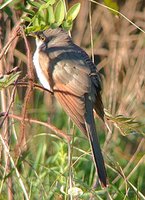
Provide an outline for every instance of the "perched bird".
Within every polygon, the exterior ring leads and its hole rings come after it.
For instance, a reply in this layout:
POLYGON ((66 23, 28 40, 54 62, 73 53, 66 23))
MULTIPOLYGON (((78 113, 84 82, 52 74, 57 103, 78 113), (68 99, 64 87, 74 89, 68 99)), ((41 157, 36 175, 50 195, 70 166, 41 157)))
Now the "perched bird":
POLYGON ((47 89, 53 92, 56 98, 60 103, 65 111, 70 117, 72 120, 83 133, 88 136, 91 146, 93 154, 95 165, 97 168, 99 178, 101 182, 102 186, 107 187, 107 178, 105 166, 98 139, 94 119, 93 108, 95 111, 102 120, 104 120, 104 111, 100 93, 101 89, 101 82, 99 74, 96 70, 96 66, 92 62, 87 54, 78 46, 74 44, 71 38, 68 33, 61 28, 51 29, 51 28, 44 31, 35 33, 36 39, 36 50, 34 54, 33 61, 36 69, 37 75, 42 85, 47 89))

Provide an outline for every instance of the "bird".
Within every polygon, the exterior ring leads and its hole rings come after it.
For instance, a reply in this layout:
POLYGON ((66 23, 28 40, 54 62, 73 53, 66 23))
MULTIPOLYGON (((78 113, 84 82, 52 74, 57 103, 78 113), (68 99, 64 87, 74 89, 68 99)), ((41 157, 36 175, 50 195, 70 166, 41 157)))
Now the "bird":
POLYGON ((67 114, 74 123, 80 130, 83 133, 88 137, 92 151, 93 158, 94 162, 98 175, 102 187, 107 187, 108 180, 105 165, 96 130, 94 116, 94 111, 104 122, 104 107, 102 102, 101 93, 102 87, 100 75, 95 65, 84 50, 75 44, 72 39, 69 35, 67 31, 60 27, 54 29, 50 28, 43 31, 39 31, 34 33, 36 40, 36 49, 33 57, 33 61, 36 71, 36 73, 40 82, 44 88, 52 92, 67 114))

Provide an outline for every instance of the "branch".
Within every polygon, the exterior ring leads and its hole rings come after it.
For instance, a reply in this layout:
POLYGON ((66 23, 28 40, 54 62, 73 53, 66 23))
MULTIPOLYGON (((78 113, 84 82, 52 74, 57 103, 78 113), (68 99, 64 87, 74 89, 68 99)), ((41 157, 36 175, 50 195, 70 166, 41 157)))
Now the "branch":
POLYGON ((32 55, 31 53, 29 44, 23 29, 21 26, 21 32, 24 39, 25 45, 26 46, 27 58, 28 73, 29 81, 28 88, 27 88, 25 97, 24 102, 23 108, 22 111, 22 117, 20 131, 20 137, 17 150, 18 148, 21 152, 20 148, 21 150, 20 146, 21 147, 24 142, 25 144, 25 119, 27 115, 27 106, 28 106, 32 95, 33 89, 34 76, 32 62, 32 55))
MULTIPOLYGON (((68 143, 71 141, 71 137, 67 135, 60 130, 58 129, 54 126, 48 123, 42 122, 35 119, 31 119, 25 118, 24 120, 27 122, 31 123, 35 123, 36 124, 42 125, 48 128, 54 132, 60 137, 65 139, 68 143)), ((8 117, 11 118, 18 119, 16 120, 22 121, 22 117, 12 114, 8 114, 8 117)))

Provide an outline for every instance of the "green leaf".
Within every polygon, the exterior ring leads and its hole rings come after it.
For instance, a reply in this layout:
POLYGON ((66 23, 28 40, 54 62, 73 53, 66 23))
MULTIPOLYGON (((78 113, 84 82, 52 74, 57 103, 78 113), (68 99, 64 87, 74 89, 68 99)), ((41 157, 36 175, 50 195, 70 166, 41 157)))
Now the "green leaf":
POLYGON ((51 24, 55 22, 55 18, 53 8, 52 6, 48 6, 47 10, 48 12, 48 24, 51 24))
POLYGON ((27 0, 28 4, 29 4, 34 7, 38 8, 42 5, 41 4, 35 1, 27 0))
POLYGON ((44 24, 37 26, 32 26, 26 27, 26 30, 25 31, 27 35, 28 35, 33 32, 42 31, 47 29, 48 28, 50 27, 45 25, 47 24, 43 25, 44 24))
POLYGON ((74 5, 68 10, 66 18, 69 22, 69 20, 72 21, 76 18, 79 12, 80 8, 80 3, 78 3, 74 5))
POLYGON ((29 10, 25 8, 22 8, 22 10, 32 16, 36 15, 34 14, 36 13, 32 10, 29 10))
POLYGON ((32 20, 32 19, 26 16, 27 17, 23 17, 21 18, 28 22, 31 22, 32 20))
POLYGON ((13 15, 13 14, 10 8, 8 6, 4 8, 4 12, 11 18, 13 15))
MULTIPOLYGON (((117 2, 110 0, 104 0, 104 4, 109 7, 117 11, 119 10, 119 6, 118 6, 117 2)), ((111 10, 112 13, 116 15, 119 13, 116 12, 111 10)))
POLYGON ((38 13, 38 17, 40 18, 40 24, 43 23, 45 23, 46 15, 45 17, 46 13, 42 10, 41 9, 38 13))
POLYGON ((13 83, 15 81, 16 81, 19 76, 21 72, 16 72, 14 73, 10 73, 12 74, 2 76, 0 79, 0 90, 2 90, 2 89, 7 87, 13 83))
POLYGON ((52 6, 55 2, 55 0, 48 0, 47 3, 46 3, 42 5, 41 6, 39 9, 40 10, 46 9, 50 6, 52 6))
POLYGON ((25 31, 27 36, 28 35, 30 35, 28 34, 35 31, 35 27, 33 26, 28 26, 30 27, 26 27, 25 31))
POLYGON ((50 5, 51 5, 55 4, 56 0, 46 0, 46 2, 50 5))
POLYGON ((60 26, 60 25, 59 21, 58 23, 56 22, 54 23, 53 23, 49 26, 53 29, 54 29, 60 26))
POLYGON ((28 26, 26 28, 26 33, 28 34, 35 31, 45 29, 49 27, 55 28, 61 25, 65 30, 69 30, 72 28, 73 22, 73 21, 76 17, 79 11, 80 7, 80 3, 76 4, 68 10, 67 16, 64 22, 65 14, 65 9, 63 0, 55 1, 57 0, 48 0, 43 3, 42 4, 39 8, 40 9, 36 10, 40 4, 40 0, 39 0, 37 5, 37 3, 32 3, 32 1, 30 0, 28 0, 28 4, 29 2, 33 7, 37 7, 34 12, 32 7, 32 10, 29 10, 24 7, 23 6, 23 10, 29 15, 23 18, 26 21, 30 22, 28 26), (54 8, 55 6, 55 10, 54 12, 54 8))
POLYGON ((63 1, 61 0, 60 0, 57 4, 55 8, 55 21, 56 23, 60 23, 61 24, 64 19, 65 14, 65 10, 63 1))
POLYGON ((67 31, 72 29, 73 22, 71 21, 64 21, 62 24, 63 29, 67 30, 67 31))
POLYGON ((122 115, 120 115, 114 116, 109 113, 105 108, 104 110, 105 114, 107 119, 109 120, 120 130, 121 134, 125 136, 126 135, 132 133, 139 133, 143 135, 145 135, 143 132, 142 130, 141 132, 141 128, 145 127, 145 125, 144 125, 141 123, 137 121, 133 121, 136 119, 132 118, 126 117, 122 115))
POLYGON ((36 27, 37 26, 30 26, 26 28, 26 34, 28 34, 32 32, 36 32, 38 30, 39 31, 40 30, 40 26, 36 27))
POLYGON ((35 26, 39 26, 39 19, 40 18, 36 17, 33 22, 34 27, 35 26))
MULTIPOLYGON (((45 26, 46 22, 45 24, 44 17, 44 15, 39 15, 38 18, 39 25, 41 26, 41 25, 45 26)), ((42 14, 42 13, 41 12, 41 14, 42 14)))

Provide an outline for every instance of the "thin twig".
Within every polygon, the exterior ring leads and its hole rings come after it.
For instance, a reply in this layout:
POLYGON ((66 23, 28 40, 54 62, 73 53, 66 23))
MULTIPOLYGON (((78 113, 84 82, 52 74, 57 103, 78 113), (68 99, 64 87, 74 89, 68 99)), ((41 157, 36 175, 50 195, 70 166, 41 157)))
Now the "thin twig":
POLYGON ((1 128, 4 122, 7 117, 11 107, 14 102, 14 100, 16 89, 16 83, 12 91, 10 102, 6 112, 5 113, 4 117, 0 124, 0 128, 1 128))
MULTIPOLYGON (((51 93, 49 94, 53 94, 53 92, 36 83, 33 83, 33 87, 42 91, 45 91, 51 93)), ((17 84, 17 86, 28 87, 28 84, 30 83, 24 82, 20 82, 20 80, 17 84)))
MULTIPOLYGON (((48 128, 57 134, 58 136, 63 138, 66 139, 67 142, 70 142, 71 139, 70 136, 69 136, 65 134, 60 130, 56 128, 56 127, 52 125, 47 122, 47 123, 39 121, 35 119, 30 119, 26 118, 24 119, 26 122, 33 123, 37 124, 42 125, 48 128)), ((10 114, 9 113, 8 117, 16 119, 20 121, 22 121, 22 117, 16 115, 10 114)))
POLYGON ((23 28, 21 27, 22 36, 23 36, 26 48, 27 56, 28 75, 29 79, 29 83, 28 88, 27 88, 25 97, 22 111, 22 118, 20 130, 20 135, 21 133, 19 141, 18 146, 17 146, 20 152, 19 153, 21 152, 21 148, 20 147, 24 145, 25 147, 25 118, 27 115, 27 107, 29 104, 29 102, 31 98, 33 90, 33 83, 34 78, 32 62, 32 56, 30 50, 29 44, 24 32, 23 28))

